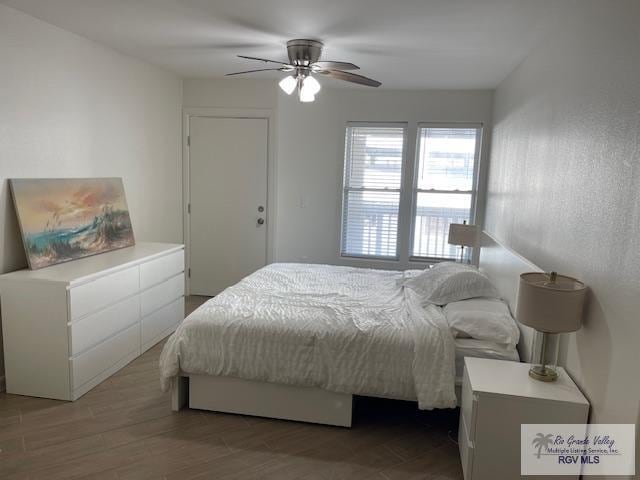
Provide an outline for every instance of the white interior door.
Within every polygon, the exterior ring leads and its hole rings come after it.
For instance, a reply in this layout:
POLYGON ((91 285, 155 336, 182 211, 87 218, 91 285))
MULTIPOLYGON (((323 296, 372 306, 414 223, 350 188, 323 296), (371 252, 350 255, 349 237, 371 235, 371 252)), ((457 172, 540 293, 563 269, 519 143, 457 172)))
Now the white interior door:
POLYGON ((266 264, 267 238, 266 218, 267 214, 268 120, 256 118, 237 118, 191 117, 189 125, 190 143, 189 168, 191 214, 189 220, 190 236, 190 294, 214 296, 266 264))

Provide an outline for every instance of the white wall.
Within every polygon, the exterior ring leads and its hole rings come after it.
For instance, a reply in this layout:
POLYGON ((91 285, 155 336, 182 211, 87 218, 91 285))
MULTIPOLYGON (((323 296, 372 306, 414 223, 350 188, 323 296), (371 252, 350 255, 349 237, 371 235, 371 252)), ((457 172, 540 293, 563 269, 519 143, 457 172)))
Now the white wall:
POLYGON ((409 121, 408 151, 411 156, 415 150, 415 127, 418 122, 482 122, 484 126, 484 141, 481 163, 487 164, 491 133, 492 91, 401 91, 379 90, 361 88, 323 88, 313 104, 302 104, 293 97, 280 94, 278 106, 278 195, 276 256, 279 261, 296 261, 390 268, 406 268, 412 266, 405 257, 399 262, 374 262, 369 260, 343 259, 339 256, 343 164, 344 158, 345 127, 348 121, 409 121))
MULTIPOLYGON (((482 163, 487 164, 491 133, 492 91, 408 91, 368 90, 364 87, 356 88, 331 88, 325 79, 323 88, 313 104, 302 104, 295 98, 283 94, 277 86, 277 81, 257 79, 189 79, 184 81, 183 99, 184 107, 256 108, 274 110, 276 119, 276 162, 277 207, 275 231, 274 261, 283 261, 358 265, 385 268, 405 268, 411 265, 406 259, 400 262, 376 262, 368 260, 343 259, 339 257, 342 176, 345 130, 348 121, 406 121, 415 127, 417 122, 439 121, 450 122, 482 122, 485 126, 482 163)), ((414 137, 410 142, 409 148, 413 149, 414 137)))
POLYGON ((257 78, 235 78, 209 79, 185 79, 183 83, 183 108, 196 107, 235 108, 276 109, 278 96, 277 91, 277 81, 257 78))
POLYGON ((0 4, 0 273, 27 266, 6 179, 14 177, 51 177, 114 176, 123 177, 136 240, 181 241, 181 125, 180 121, 181 81, 177 76, 120 54, 0 4))
POLYGON ((566 365, 592 403, 592 422, 637 423, 640 412, 640 385, 638 351, 640 340, 640 59, 640 2, 615 0, 610 2, 582 1, 559 32, 547 38, 496 90, 494 110, 494 129, 486 220, 487 230, 505 244, 546 270, 553 269, 582 279, 591 289, 586 318, 582 329, 571 336, 566 365))

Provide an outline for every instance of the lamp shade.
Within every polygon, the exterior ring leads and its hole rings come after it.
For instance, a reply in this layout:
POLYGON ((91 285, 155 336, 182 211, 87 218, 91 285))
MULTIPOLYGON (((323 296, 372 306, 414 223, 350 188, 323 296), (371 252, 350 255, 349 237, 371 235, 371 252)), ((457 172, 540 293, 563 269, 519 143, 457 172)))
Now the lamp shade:
POLYGON ((516 317, 519 322, 542 332, 551 333, 560 333, 576 331, 581 327, 586 290, 586 286, 581 282, 571 277, 560 275, 534 272, 520 274, 520 279, 516 312, 516 317))
POLYGON ((448 244, 463 246, 468 246, 472 247, 477 245, 478 230, 476 225, 460 224, 455 224, 453 223, 449 225, 448 244))

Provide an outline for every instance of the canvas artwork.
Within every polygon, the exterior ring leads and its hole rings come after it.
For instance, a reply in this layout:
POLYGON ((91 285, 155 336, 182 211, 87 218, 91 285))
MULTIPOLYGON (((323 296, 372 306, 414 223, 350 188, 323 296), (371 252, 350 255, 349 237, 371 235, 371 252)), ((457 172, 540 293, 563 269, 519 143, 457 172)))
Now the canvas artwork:
POLYGON ((82 179, 10 179, 10 185, 30 269, 37 269, 51 265, 134 245, 134 237, 125 195, 122 178, 86 178, 82 179))

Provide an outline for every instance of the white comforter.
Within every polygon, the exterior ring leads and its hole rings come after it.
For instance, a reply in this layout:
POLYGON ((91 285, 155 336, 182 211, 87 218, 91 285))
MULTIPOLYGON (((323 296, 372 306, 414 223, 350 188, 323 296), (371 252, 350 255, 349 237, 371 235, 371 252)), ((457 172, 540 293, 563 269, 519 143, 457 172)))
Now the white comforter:
POLYGON ((171 378, 181 373, 231 376, 258 381, 316 387, 338 392, 418 400, 421 409, 455 407, 455 343, 441 309, 435 306, 421 307, 413 291, 399 286, 403 273, 368 269, 304 264, 272 264, 254 273, 207 302, 185 319, 165 345, 160 361, 161 385, 165 391, 169 388, 171 378))

